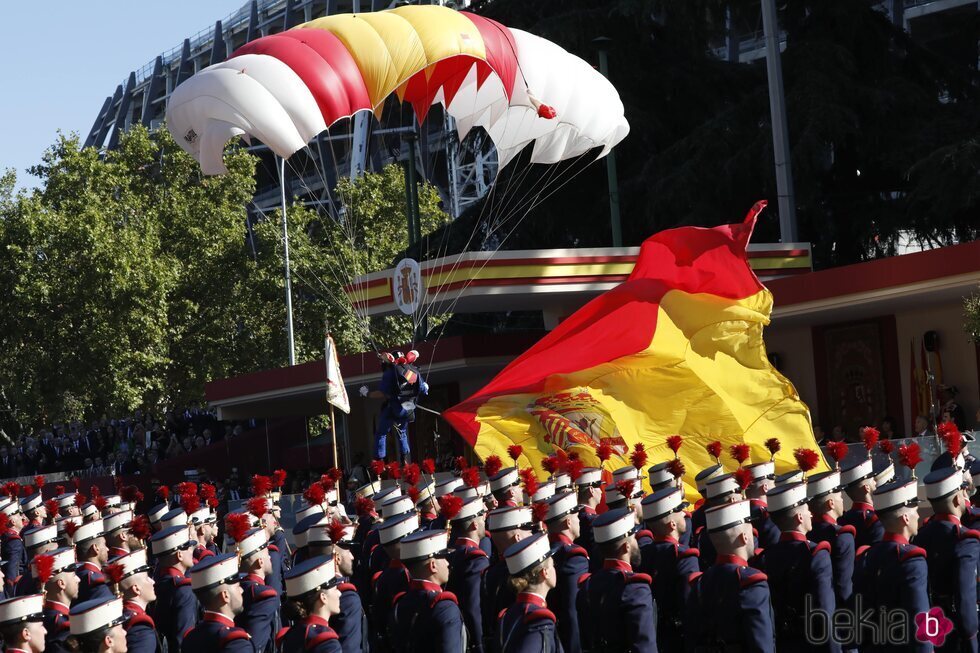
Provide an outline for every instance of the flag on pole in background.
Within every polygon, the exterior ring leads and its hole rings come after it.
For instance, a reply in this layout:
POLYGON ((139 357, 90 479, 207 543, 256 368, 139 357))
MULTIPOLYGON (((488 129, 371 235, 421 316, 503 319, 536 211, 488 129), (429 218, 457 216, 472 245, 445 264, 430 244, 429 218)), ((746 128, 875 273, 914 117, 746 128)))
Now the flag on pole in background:
POLYGON ((325 337, 325 350, 327 393, 327 401, 345 413, 350 414, 350 407, 348 395, 343 381, 335 344, 329 333, 325 337))
MULTIPOLYGON (((729 444, 749 442, 754 463, 770 459, 763 442, 777 436, 783 446, 775 461, 780 472, 795 467, 793 452, 798 447, 816 448, 808 410, 789 381, 770 365, 761 333, 771 317, 772 296, 751 271, 745 252, 757 216, 766 204, 759 201, 740 224, 706 228, 686 227, 664 231, 645 241, 630 279, 584 306, 498 374, 487 386, 443 415, 483 459, 493 454, 505 459, 508 445, 521 444, 524 452, 519 465, 531 465, 543 476, 542 459, 557 449, 577 453, 586 465, 598 465, 595 447, 601 442, 610 444, 615 454, 604 465, 608 471, 629 464, 629 452, 636 443, 644 443, 651 464, 674 457, 665 440, 674 433, 686 437, 679 455, 685 464, 688 495, 694 495, 694 474, 714 462, 703 447, 712 440, 721 440, 727 453, 729 444)), ((731 470, 738 465, 726 455, 721 460, 731 470)), ((828 469, 822 459, 816 472, 828 469)))

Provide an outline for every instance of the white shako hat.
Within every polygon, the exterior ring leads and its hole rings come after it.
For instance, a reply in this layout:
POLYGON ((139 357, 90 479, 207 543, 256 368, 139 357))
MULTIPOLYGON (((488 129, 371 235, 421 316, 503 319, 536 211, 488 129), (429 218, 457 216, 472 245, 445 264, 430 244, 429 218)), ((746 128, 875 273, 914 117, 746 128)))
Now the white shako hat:
POLYGON ((491 492, 498 492, 505 489, 519 485, 519 475, 517 467, 507 467, 489 478, 490 488, 491 492))
POLYGON ((300 520, 293 529, 294 540, 297 547, 304 547, 308 545, 308 538, 310 530, 320 525, 325 525, 329 521, 327 515, 320 511, 307 516, 300 520))
POLYGON ((611 483, 615 484, 622 481, 631 480, 637 481, 638 484, 641 477, 638 469, 631 465, 619 468, 612 472, 612 478, 611 483))
POLYGON ((64 508, 69 507, 75 504, 75 493, 64 493, 55 497, 59 508, 64 508))
POLYGON ((133 513, 130 509, 113 513, 103 518, 104 529, 106 533, 111 533, 127 527, 131 524, 133 517, 133 513))
POLYGON ((76 545, 101 537, 105 534, 103 521, 101 518, 85 523, 78 527, 74 534, 71 536, 72 542, 76 545))
POLYGON ((602 485, 602 471, 600 468, 592 467, 587 467, 582 469, 578 477, 574 480, 574 484, 580 488, 587 486, 598 487, 602 485))
POLYGON ((943 499, 951 495, 955 492, 965 487, 966 483, 963 473, 960 469, 953 467, 947 467, 935 470, 926 475, 923 479, 927 498, 932 501, 943 499))
MULTIPOLYGON (((44 554, 53 558, 51 578, 61 573, 74 573, 78 565, 74 547, 63 547, 44 554)), ((36 563, 38 558, 36 555, 31 564, 31 571, 32 577, 37 578, 37 568, 36 563)))
POLYGON ((133 576, 142 572, 152 573, 154 567, 148 563, 146 549, 138 549, 118 557, 112 562, 121 566, 123 570, 121 580, 133 576))
POLYGON ((355 490, 355 495, 359 496, 368 497, 375 495, 381 490, 381 480, 375 480, 363 485, 355 490))
POLYGON ((211 512, 210 508, 205 505, 187 516, 188 524, 197 525, 203 524, 210 518, 211 512))
POLYGON ((779 487, 795 483, 799 483, 804 481, 804 474, 802 470, 798 469, 795 469, 790 471, 777 475, 774 482, 775 486, 779 487))
MULTIPOLYGON (((43 609, 44 598, 41 594, 18 596, 0 601, 0 626, 4 626, 29 622, 40 622, 44 620, 43 609)), ((12 648, 11 642, 7 650, 12 648)))
POLYGON ((533 519, 530 507, 518 506, 520 507, 504 507, 493 510, 488 513, 486 523, 488 532, 504 532, 518 529, 531 530, 533 526, 533 519))
POLYGON ((436 557, 448 558, 454 550, 448 547, 448 533, 443 530, 419 530, 406 537, 401 543, 400 558, 403 563, 411 563, 436 557))
POLYGON ((335 545, 347 549, 351 547, 356 529, 356 524, 344 524, 342 537, 335 543, 331 536, 331 522, 325 522, 310 528, 307 532, 307 545, 330 546, 335 545))
POLYGON ((463 485, 462 479, 455 477, 436 483, 435 488, 435 497, 437 498, 451 494, 460 486, 463 485))
POLYGON ((645 497, 641 502, 642 517, 644 521, 655 521, 673 513, 682 511, 688 505, 684 498, 684 492, 678 487, 667 487, 645 497))
POLYGON ((704 497, 707 481, 724 473, 722 465, 718 464, 714 464, 702 470, 696 475, 695 480, 696 486, 700 494, 704 497))
POLYGON ((186 527, 188 524, 188 520, 187 515, 182 508, 175 508, 162 516, 160 520, 161 524, 161 529, 166 529, 175 526, 181 526, 186 527))
POLYGON ((811 476, 807 481, 807 499, 811 500, 819 498, 842 489, 841 474, 839 471, 829 471, 811 476))
POLYGON ((612 542, 632 534, 639 530, 639 526, 636 521, 634 512, 625 508, 621 508, 608 511, 596 517, 593 523, 593 534, 595 542, 600 543, 612 542))
POLYGON ((607 505, 614 504, 623 501, 630 500, 643 496, 643 491, 639 481, 634 480, 632 481, 624 481, 627 483, 632 483, 632 489, 629 496, 622 495, 621 489, 613 485, 607 485, 605 492, 605 501, 607 505))
POLYGON ((752 476, 752 482, 757 482, 764 479, 775 480, 775 463, 772 461, 765 461, 745 466, 745 468, 751 472, 752 476))
POLYGON ((870 478, 874 475, 873 468, 873 462, 870 458, 865 458, 856 463, 843 467, 841 471, 841 484, 846 488, 866 479, 870 478))
POLYGON ((343 577, 337 576, 332 556, 318 556, 313 558, 306 560, 287 571, 284 576, 286 595, 291 598, 299 597, 318 589, 329 589, 343 583, 343 577))
POLYGON ((248 557, 268 547, 269 544, 268 537, 264 528, 258 528, 256 529, 250 529, 245 536, 237 545, 238 553, 243 557, 248 557))
POLYGON ((513 544, 506 549, 504 555, 506 561, 507 569, 511 576, 517 576, 542 562, 556 553, 560 546, 552 546, 544 533, 536 533, 525 539, 513 544))
POLYGON ((70 635, 83 635, 120 624, 125 620, 123 613, 123 603, 121 597, 112 596, 107 598, 89 600, 72 606, 69 613, 70 635))
POLYGON ((381 504, 380 508, 380 512, 382 519, 386 520, 393 517, 407 513, 415 509, 414 501, 408 496, 399 496, 388 500, 381 504))
POLYGON ((480 486, 472 487, 464 484, 456 488, 453 493, 454 495, 463 499, 476 498, 481 497, 480 486))
POLYGON ((80 526, 84 523, 84 521, 81 515, 72 515, 70 516, 61 517, 56 519, 56 527, 59 535, 64 534, 68 523, 73 523, 80 526))
POLYGON ((22 511, 26 512, 32 510, 41 506, 43 501, 42 496, 40 492, 34 492, 34 493, 21 499, 20 502, 22 511))
POLYGON ((395 486, 382 489, 370 497, 376 505, 380 505, 386 501, 401 496, 401 491, 399 487, 395 486))
POLYGON ((18 499, 6 497, 0 500, 0 512, 9 515, 14 515, 21 512, 21 506, 18 499))
POLYGON ((770 514, 791 509, 806 503, 807 499, 807 483, 791 483, 774 488, 766 493, 767 503, 767 508, 770 514))
POLYGON ((895 467, 889 458, 887 463, 883 465, 873 465, 873 474, 877 485, 883 485, 893 480, 895 476, 895 467))
POLYGON ((576 493, 572 492, 563 492, 555 495, 546 501, 547 507, 547 511, 545 517, 545 522, 550 522, 564 517, 571 513, 578 512, 579 507, 576 493))
POLYGON ((485 513, 486 509, 485 505, 480 497, 473 497, 464 500, 463 504, 456 516, 452 517, 449 521, 454 522, 462 521, 476 517, 485 513))
POLYGON ((418 515, 414 512, 400 514, 384 521, 378 528, 379 537, 381 544, 390 544, 399 541, 410 533, 420 529, 420 524, 418 515))
POLYGON ((121 496, 117 494, 111 494, 109 495, 104 495, 105 504, 107 508, 114 508, 118 507, 122 503, 121 496))
POLYGON ((311 515, 317 514, 324 515, 325 513, 321 505, 317 504, 308 506, 300 510, 295 513, 295 519, 297 524, 299 523, 311 515))
POLYGON ((715 477, 706 482, 704 495, 706 499, 716 499, 740 492, 739 485, 733 474, 725 474, 715 477))
POLYGON ((156 524, 169 510, 169 506, 165 503, 160 503, 151 508, 146 514, 151 524, 156 524))
MULTIPOLYGON (((336 506, 338 502, 338 496, 336 488, 331 488, 326 490, 325 491, 324 498, 325 502, 330 506, 336 506)), ((279 509, 278 503, 274 504, 274 505, 277 510, 279 509)))
POLYGON ((418 488, 418 492, 417 499, 415 503, 416 506, 434 497, 435 487, 434 483, 425 484, 418 488))
POLYGON ((668 484, 673 484, 676 480, 674 476, 670 471, 668 467, 669 461, 665 461, 655 464, 647 469, 649 483, 653 488, 668 484))
POLYGON ((83 504, 81 508, 81 512, 84 517, 89 517, 96 514, 99 514, 99 510, 93 502, 83 504))
POLYGON ((914 506, 918 505, 917 488, 917 482, 913 478, 907 481, 895 480, 879 487, 872 493, 872 500, 876 512, 881 513, 907 506, 914 506))
POLYGON ((539 484, 538 488, 530 498, 531 502, 541 502, 551 498, 555 493, 555 485, 554 481, 549 481, 539 484))
POLYGON ((968 471, 973 481, 975 489, 976 488, 980 487, 980 458, 971 462, 968 467, 968 471))
POLYGON ((196 541, 191 540, 186 526, 173 526, 157 532, 149 539, 152 555, 157 556, 175 551, 179 549, 186 549, 196 546, 196 541))
POLYGON ((189 570, 192 590, 196 591, 210 588, 225 584, 234 584, 240 581, 243 576, 239 571, 239 559, 234 553, 210 555, 204 558, 189 570))
POLYGON ((555 482, 556 492, 571 487, 571 479, 570 475, 564 472, 560 472, 552 478, 555 482))
POLYGON ((28 548, 34 548, 57 540, 58 536, 57 526, 53 524, 26 528, 21 534, 24 544, 28 548))
POLYGON ((715 507, 709 508, 705 511, 706 527, 708 532, 716 532, 729 529, 735 526, 749 522, 751 514, 750 507, 750 502, 747 500, 743 500, 732 503, 727 503, 715 507))

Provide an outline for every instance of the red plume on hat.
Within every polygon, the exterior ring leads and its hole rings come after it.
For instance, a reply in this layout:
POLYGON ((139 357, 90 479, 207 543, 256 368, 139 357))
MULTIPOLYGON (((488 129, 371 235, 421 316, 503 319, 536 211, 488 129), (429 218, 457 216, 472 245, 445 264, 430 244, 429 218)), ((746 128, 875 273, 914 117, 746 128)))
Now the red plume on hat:
POLYGON ((198 491, 197 484, 189 481, 184 481, 176 485, 176 492, 178 495, 193 494, 197 495, 198 491))
POLYGON ((136 515, 132 521, 129 529, 132 535, 141 540, 147 540, 151 535, 151 526, 148 518, 144 515, 136 515))
POLYGON ((99 497, 102 494, 100 489, 97 485, 93 485, 91 486, 90 487, 90 496, 94 499, 95 497, 99 497))
POLYGON ((558 459, 554 455, 550 455, 541 460, 541 467, 551 475, 554 475, 557 470, 558 466, 558 459))
POLYGON ((529 497, 533 496, 538 490, 538 480, 532 467, 526 467, 519 470, 519 475, 523 484, 525 491, 529 497))
POLYGON ((959 455, 962 449, 962 436, 958 428, 954 422, 947 421, 940 424, 937 429, 938 435, 942 441, 946 450, 952 457, 954 466, 959 455))
POLYGON ((272 489, 272 480, 269 476, 254 475, 251 480, 252 493, 254 497, 259 497, 267 495, 272 489))
POLYGON ((34 557, 34 564, 38 581, 41 588, 49 581, 53 574, 55 560, 54 556, 47 554, 40 554, 34 557))
POLYGON ((686 471, 684 463, 678 458, 670 460, 667 464, 667 470, 677 479, 681 479, 684 475, 686 471))
POLYGON ((720 458, 722 451, 722 445, 720 441, 714 441, 706 444, 706 449, 710 456, 716 459, 716 463, 720 463, 720 458))
POLYGON ((71 479, 72 483, 77 491, 80 488, 81 478, 76 476, 71 479))
POLYGON ((34 486, 29 484, 21 486, 21 495, 26 497, 34 494, 35 490, 34 486))
POLYGON ((100 513, 105 510, 108 504, 107 499, 103 496, 99 495, 93 499, 93 503, 96 508, 100 513))
POLYGON ((879 441, 880 433, 876 428, 868 426, 861 429, 861 436, 866 449, 868 458, 870 458, 873 450, 879 441))
POLYGON ((643 469, 646 465, 648 459, 648 455, 642 442, 639 442, 634 445, 634 449, 630 456, 630 461, 632 466, 637 469, 643 469))
POLYGON ((217 496, 216 488, 214 485, 207 483, 202 483, 200 486, 199 496, 203 499, 208 499, 217 496))
POLYGON ((461 472, 469 466, 465 457, 463 456, 456 456, 454 459, 454 464, 457 470, 461 472))
POLYGON ((377 478, 381 479, 386 471, 386 467, 384 461, 379 459, 373 459, 370 464, 370 468, 373 474, 377 478))
POLYGON ((616 482, 614 486, 624 499, 630 499, 634 490, 635 481, 631 479, 616 482))
POLYGON ((752 471, 744 467, 740 467, 734 471, 734 477, 741 491, 744 492, 751 484, 753 480, 752 471))
POLYGON ((6 495, 11 498, 17 498, 20 491, 20 485, 14 481, 9 481, 3 485, 2 489, 2 493, 6 495))
POLYGON ((245 537, 250 529, 250 521, 248 515, 244 513, 229 513, 225 518, 225 532, 237 543, 241 542, 245 537))
POLYGON ((515 444, 507 447, 507 453, 510 458, 516 463, 522 454, 523 452, 523 446, 515 444))
POLYGON ((440 509, 440 514, 447 522, 457 516, 463 507, 463 498, 450 494, 439 497, 438 502, 440 509))
POLYGON ((796 448, 793 453, 798 466, 803 473, 804 479, 806 478, 806 474, 813 469, 814 469, 819 462, 819 454, 814 450, 806 448, 796 448))
POLYGON ((421 468, 424 473, 432 476, 435 472, 435 463, 434 459, 430 458, 424 458, 421 464, 421 468))
POLYGON ((408 495, 413 503, 413 504, 417 504, 419 501, 421 496, 421 492, 416 486, 412 485, 407 488, 408 495))
POLYGON ((343 540, 346 530, 346 525, 338 519, 332 519, 327 526, 327 533, 332 543, 335 544, 343 540))
POLYGON ((68 521, 65 525, 65 532, 69 538, 73 538, 80 525, 74 521, 68 521))
POLYGON ((584 468, 584 464, 581 460, 575 459, 571 459, 568 464, 568 473, 573 481, 577 480, 581 475, 584 468))
POLYGON ((278 489, 281 489, 285 483, 287 478, 287 472, 282 469, 278 469, 273 471, 272 478, 273 486, 278 489))
POLYGON ((135 485, 122 486, 119 491, 120 497, 123 501, 131 503, 138 503, 143 500, 143 495, 135 485))
POLYGON ((247 510, 253 515, 258 518, 261 518, 268 510, 268 502, 266 498, 262 497, 253 497, 248 500, 246 504, 247 510))
POLYGON ((82 507, 87 501, 87 497, 79 492, 74 495, 74 505, 78 507, 82 507))
POLYGON ((45 476, 41 475, 34 476, 34 484, 40 491, 45 486, 46 480, 45 476))
POLYGON ((181 496, 180 503, 182 508, 187 515, 189 515, 200 509, 200 498, 195 494, 185 494, 181 496))
POLYGON ((773 437, 766 440, 764 445, 770 453, 770 462, 774 460, 775 456, 781 449, 781 441, 777 438, 773 437))
POLYGON ((461 476, 462 479, 467 486, 471 488, 477 488, 480 484, 480 480, 479 469, 474 466, 472 466, 463 470, 461 476))
POLYGON ((847 444, 843 442, 832 441, 827 443, 826 448, 829 455, 835 462, 835 467, 839 472, 840 468, 840 461, 848 454, 848 448, 847 444))
POLYGON ((915 479, 915 467, 922 461, 920 444, 913 442, 909 443, 898 448, 898 454, 900 463, 911 470, 912 478, 915 479))
POLYGON ((502 460, 497 455, 491 455, 485 460, 484 469, 487 476, 491 477, 499 473, 502 468, 502 460))
POLYGON ((52 498, 45 501, 44 504, 49 516, 53 517, 58 514, 59 508, 58 503, 56 499, 52 498))
POLYGON ((125 573, 125 567, 119 563, 111 563, 102 568, 104 573, 112 584, 117 585, 121 582, 125 573))
POLYGON ((674 457, 677 458, 680 449, 683 443, 683 439, 681 435, 670 435, 666 440, 667 445, 674 454, 674 457))
POLYGON ((159 498, 165 503, 169 501, 170 493, 169 487, 165 485, 162 485, 157 488, 156 493, 159 498))
POLYGON ((611 457, 613 450, 611 445, 604 441, 596 446, 596 454, 600 462, 600 466, 611 457))
POLYGON ((411 486, 417 486, 421 479, 421 470, 418 464, 414 463, 410 463, 404 467, 403 474, 404 482, 411 486))
POLYGON ((749 459, 750 453, 750 448, 748 444, 742 443, 729 446, 729 452, 732 458, 738 463, 740 467, 749 459))
POLYGON ((399 461, 393 461, 386 464, 387 477, 388 479, 397 480, 401 478, 401 465, 399 461))
POLYGON ((545 502, 536 502, 531 505, 532 521, 536 523, 544 522, 546 518, 548 510, 548 504, 545 502))
POLYGON ((375 509, 374 501, 369 497, 362 497, 357 498, 355 501, 355 513, 359 516, 363 517, 374 513, 375 509))
POLYGON ((878 446, 881 452, 889 456, 894 450, 894 442, 889 439, 884 439, 879 441, 878 446))
POLYGON ((332 479, 336 482, 338 482, 343 479, 343 471, 336 467, 331 467, 326 471, 326 475, 332 479))

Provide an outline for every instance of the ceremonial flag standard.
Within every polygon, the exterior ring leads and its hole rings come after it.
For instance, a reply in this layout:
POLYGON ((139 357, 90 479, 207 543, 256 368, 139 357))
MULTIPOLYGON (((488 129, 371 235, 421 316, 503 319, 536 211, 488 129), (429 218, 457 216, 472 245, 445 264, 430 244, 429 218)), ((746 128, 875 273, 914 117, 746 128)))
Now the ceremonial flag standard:
POLYGON ((331 336, 328 333, 325 337, 325 353, 327 384, 327 401, 345 413, 350 414, 350 407, 348 395, 343 381, 335 344, 331 336))
MULTIPOLYGON (((750 443, 753 463, 770 459, 763 442, 777 436, 783 446, 776 458, 778 472, 795 468, 793 450, 802 447, 816 449, 809 413, 790 382, 772 367, 767 357, 762 333, 771 316, 772 296, 751 271, 745 251, 757 217, 766 202, 758 202, 741 223, 710 228, 683 227, 658 233, 644 242, 633 272, 623 284, 588 303, 499 373, 486 387, 443 414, 483 459, 494 454, 506 460, 508 445, 521 444, 524 450, 519 465, 530 465, 543 477, 542 458, 555 451, 577 452, 586 465, 599 465, 595 446, 608 442, 615 454, 603 465, 607 471, 629 464, 629 452, 637 442, 645 445, 651 464, 674 457, 665 440, 674 433, 685 437, 680 456, 685 465, 688 495, 694 495, 694 474, 714 462, 705 450, 706 443, 719 439, 725 447, 722 461, 729 470, 738 466, 727 454, 729 444, 750 443)), ((814 473, 828 469, 822 458, 814 473)))

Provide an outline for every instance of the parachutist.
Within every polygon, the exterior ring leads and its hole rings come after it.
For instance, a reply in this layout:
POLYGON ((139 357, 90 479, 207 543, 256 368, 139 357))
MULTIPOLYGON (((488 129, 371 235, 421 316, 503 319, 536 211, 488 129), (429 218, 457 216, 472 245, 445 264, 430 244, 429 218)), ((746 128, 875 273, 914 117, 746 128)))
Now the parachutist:
MULTIPOLYGON (((407 461, 410 454, 407 429, 408 423, 414 421, 418 398, 427 395, 428 387, 414 363, 418 357, 418 352, 413 350, 404 355, 400 351, 395 355, 387 353, 380 356, 383 371, 380 392, 385 397, 375 434, 376 442, 376 459, 386 459, 386 444, 388 432, 394 427, 397 433, 400 458, 407 461)), ((368 394, 375 395, 378 391, 368 394)))

